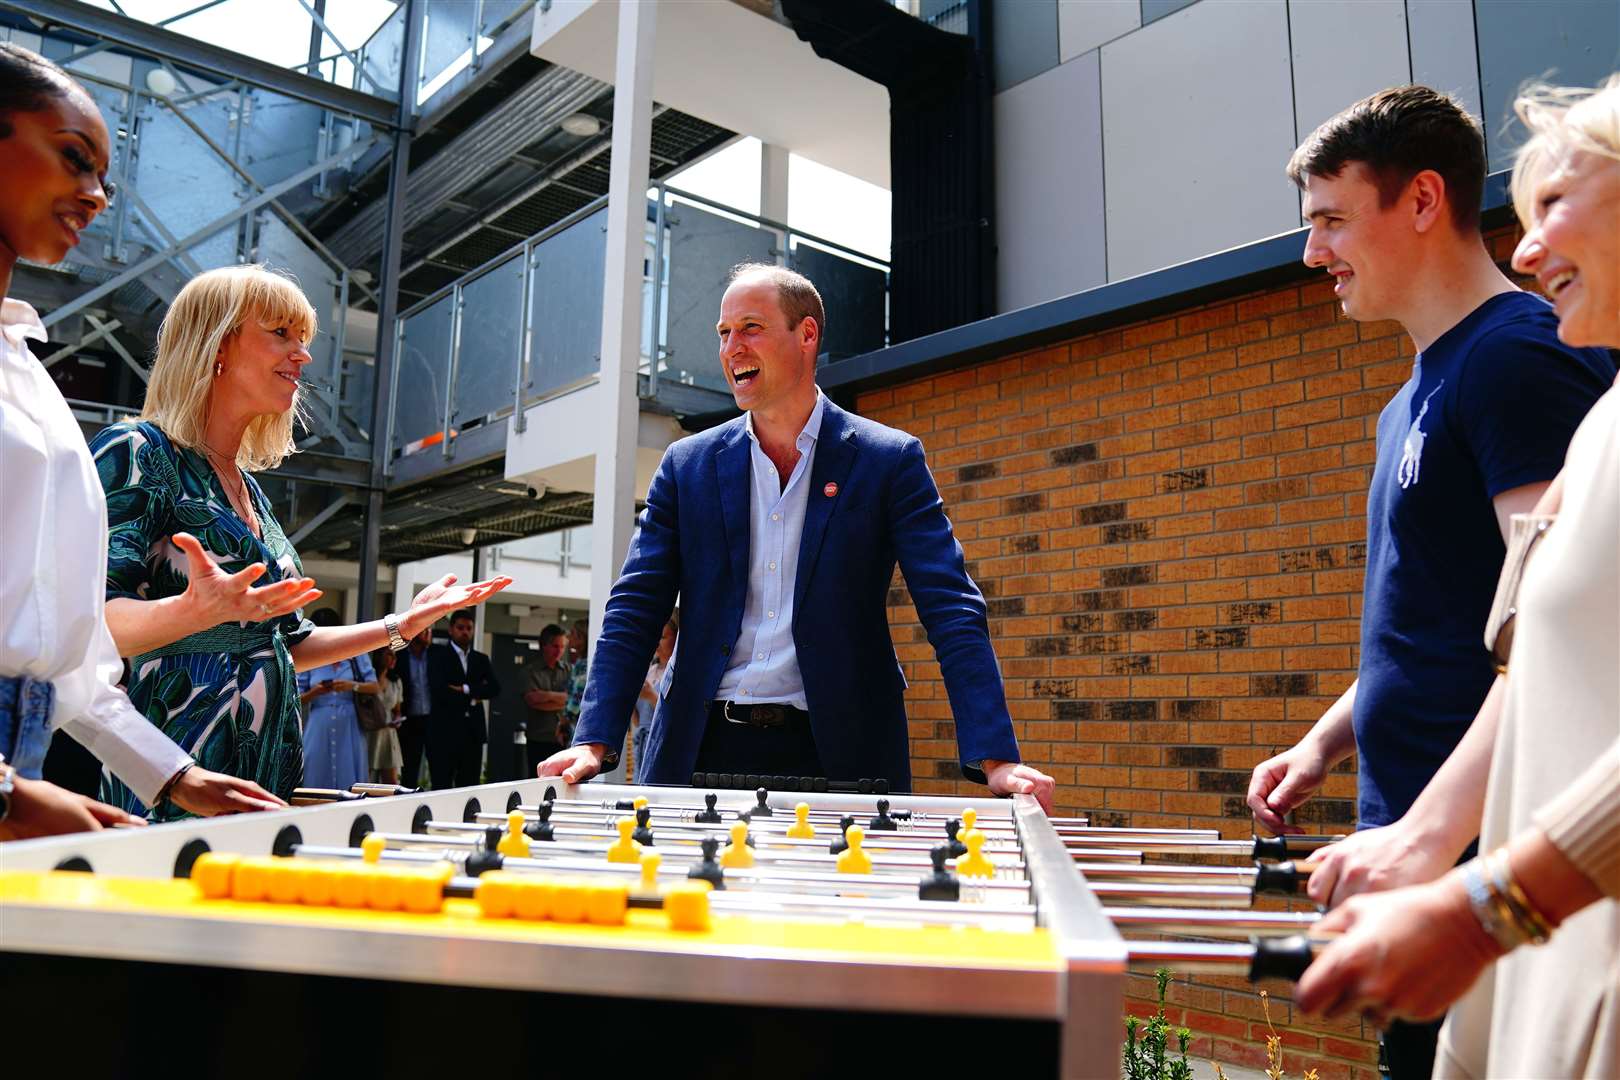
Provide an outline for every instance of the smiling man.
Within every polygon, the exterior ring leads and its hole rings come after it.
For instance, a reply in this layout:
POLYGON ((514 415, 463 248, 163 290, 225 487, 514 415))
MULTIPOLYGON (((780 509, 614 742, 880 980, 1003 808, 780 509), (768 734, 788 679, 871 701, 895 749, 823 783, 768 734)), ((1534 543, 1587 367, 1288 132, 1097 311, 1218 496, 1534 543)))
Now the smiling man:
POLYGON ((1054 781, 1021 763, 988 630, 984 599, 971 580, 917 438, 840 410, 817 389, 814 372, 826 322, 822 300, 810 280, 778 266, 751 264, 735 268, 718 319, 719 361, 743 417, 673 444, 655 476, 622 573, 612 591, 596 643, 575 744, 544 762, 538 772, 578 783, 616 756, 658 638, 679 596, 684 620, 673 675, 646 748, 648 783, 686 783, 694 771, 887 780, 894 790, 910 790, 910 755, 903 694, 906 685, 890 637, 886 608, 893 569, 898 562, 941 668, 952 708, 962 772, 1000 794, 1033 793, 1050 811, 1054 781))
MULTIPOLYGON (((1376 93, 1326 122, 1295 151, 1286 172, 1304 193, 1303 212, 1310 225, 1304 261, 1331 274, 1344 314, 1357 321, 1395 320, 1411 335, 1416 352, 1412 374, 1379 416, 1375 464, 1368 499, 1367 554, 1358 677, 1298 745, 1255 766, 1247 799, 1258 824, 1274 832, 1289 831, 1281 816, 1307 800, 1333 767, 1358 751, 1358 826, 1364 830, 1400 819, 1457 745, 1485 700, 1495 677, 1482 635, 1503 561, 1511 514, 1530 511, 1560 469, 1573 430, 1614 378, 1614 365, 1602 350, 1572 349, 1559 341, 1553 308, 1543 298, 1520 291, 1500 271, 1484 246, 1479 223, 1486 163, 1480 126, 1453 98, 1424 87, 1406 86, 1376 93)), ((1392 1025, 1385 1039, 1392 1077, 1430 1076, 1438 1025, 1392 1025)))

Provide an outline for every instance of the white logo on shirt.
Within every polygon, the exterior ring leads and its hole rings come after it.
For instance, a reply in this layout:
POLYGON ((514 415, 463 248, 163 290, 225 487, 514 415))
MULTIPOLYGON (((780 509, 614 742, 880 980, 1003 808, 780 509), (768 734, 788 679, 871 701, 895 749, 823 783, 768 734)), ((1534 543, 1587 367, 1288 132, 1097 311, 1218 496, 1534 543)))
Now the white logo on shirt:
POLYGON ((1398 480, 1403 490, 1419 482, 1422 452, 1427 437, 1420 425, 1428 410, 1430 399, 1445 385, 1443 380, 1425 398, 1417 415, 1412 422, 1405 440, 1403 455, 1398 468, 1398 480))

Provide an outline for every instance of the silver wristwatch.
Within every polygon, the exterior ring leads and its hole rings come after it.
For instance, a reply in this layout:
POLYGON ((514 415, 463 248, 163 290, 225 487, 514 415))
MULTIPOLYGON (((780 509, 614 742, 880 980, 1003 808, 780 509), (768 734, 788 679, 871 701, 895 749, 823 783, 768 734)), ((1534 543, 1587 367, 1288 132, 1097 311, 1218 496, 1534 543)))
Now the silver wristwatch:
POLYGON ((389 613, 382 618, 388 634, 390 650, 396 653, 405 649, 408 643, 405 638, 401 635, 398 618, 395 614, 389 613))

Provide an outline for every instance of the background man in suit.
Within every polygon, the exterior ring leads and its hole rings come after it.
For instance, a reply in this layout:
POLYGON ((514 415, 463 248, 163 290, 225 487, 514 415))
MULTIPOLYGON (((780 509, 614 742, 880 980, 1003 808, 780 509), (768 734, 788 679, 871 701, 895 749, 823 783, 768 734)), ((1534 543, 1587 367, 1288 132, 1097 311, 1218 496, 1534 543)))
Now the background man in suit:
POLYGON ((418 787, 428 725, 433 708, 428 672, 428 651, 432 641, 431 628, 423 630, 412 638, 406 650, 399 655, 396 666, 403 689, 401 706, 404 718, 399 730, 402 757, 401 782, 406 787, 418 787))
POLYGON ((777 266, 749 265, 735 269, 717 323, 720 362, 743 418, 679 441, 664 456, 598 634, 574 745, 542 763, 540 773, 579 783, 615 760, 652 654, 679 595, 685 616, 678 662, 637 777, 653 783, 686 783, 693 770, 888 780, 897 791, 911 788, 909 742, 902 697, 905 685, 888 630, 886 597, 897 561, 940 663, 953 711, 962 772, 1000 794, 1031 792, 1050 808, 1053 780, 1020 762, 982 597, 969 577, 918 439, 838 409, 818 391, 814 375, 825 319, 821 298, 807 278, 777 266))
POLYGON ((435 790, 472 785, 481 781, 482 748, 487 736, 484 703, 501 693, 488 656, 473 649, 474 614, 469 608, 455 612, 450 619, 450 644, 431 646, 428 653, 428 672, 433 709, 428 727, 426 754, 435 790))

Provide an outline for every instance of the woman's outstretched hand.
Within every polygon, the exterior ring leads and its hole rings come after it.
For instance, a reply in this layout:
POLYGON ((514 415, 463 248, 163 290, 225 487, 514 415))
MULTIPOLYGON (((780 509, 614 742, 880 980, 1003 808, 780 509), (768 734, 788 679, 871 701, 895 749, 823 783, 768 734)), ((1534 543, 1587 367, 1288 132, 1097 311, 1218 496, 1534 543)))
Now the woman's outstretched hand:
POLYGON ((292 613, 320 598, 322 594, 311 578, 301 577, 257 587, 253 583, 265 575, 267 566, 258 561, 233 574, 224 572, 194 536, 178 531, 170 539, 187 559, 188 586, 182 598, 198 626, 206 628, 229 622, 262 622, 292 613))
POLYGON ((482 603, 511 584, 514 579, 503 575, 467 585, 458 585, 456 574, 447 574, 418 593, 407 612, 401 618, 401 633, 408 639, 430 627, 439 619, 457 610, 482 603))

